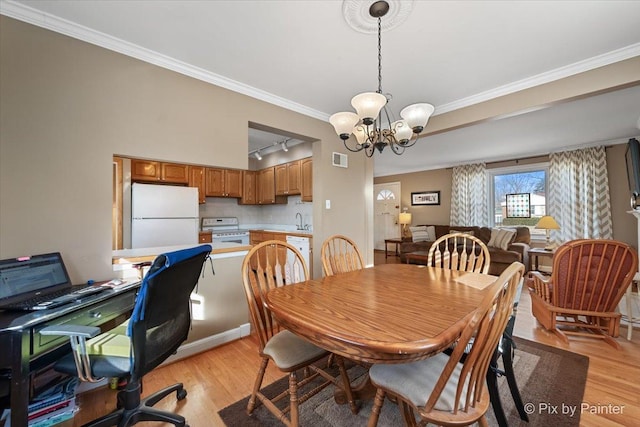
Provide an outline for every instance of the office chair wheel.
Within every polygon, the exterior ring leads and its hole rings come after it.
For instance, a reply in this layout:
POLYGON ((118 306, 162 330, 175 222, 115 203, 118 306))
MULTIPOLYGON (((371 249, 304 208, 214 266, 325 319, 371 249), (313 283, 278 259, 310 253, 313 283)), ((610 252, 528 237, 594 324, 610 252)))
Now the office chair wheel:
POLYGON ((177 391, 177 400, 180 400, 178 401, 185 399, 187 395, 187 391, 185 389, 181 389, 177 391))

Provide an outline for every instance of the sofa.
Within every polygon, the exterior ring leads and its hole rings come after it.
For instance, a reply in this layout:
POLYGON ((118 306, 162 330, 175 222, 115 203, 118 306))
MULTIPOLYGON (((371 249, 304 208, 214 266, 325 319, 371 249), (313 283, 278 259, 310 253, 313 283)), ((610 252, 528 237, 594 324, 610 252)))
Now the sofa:
POLYGON ((455 231, 466 232, 473 232, 473 235, 481 240, 488 248, 490 255, 490 261, 489 274, 496 275, 500 274, 513 262, 518 261, 524 264, 526 269, 529 264, 528 255, 531 235, 528 227, 508 227, 511 229, 515 229, 516 233, 514 239, 508 246, 506 250, 496 247, 488 246, 491 236, 491 229, 486 227, 470 226, 428 225, 421 225, 420 227, 426 227, 435 232, 435 238, 429 237, 429 241, 422 241, 414 242, 412 237, 404 237, 402 242, 399 246, 400 257, 402 262, 406 262, 406 254, 411 252, 422 251, 428 251, 434 241, 444 235, 455 231))

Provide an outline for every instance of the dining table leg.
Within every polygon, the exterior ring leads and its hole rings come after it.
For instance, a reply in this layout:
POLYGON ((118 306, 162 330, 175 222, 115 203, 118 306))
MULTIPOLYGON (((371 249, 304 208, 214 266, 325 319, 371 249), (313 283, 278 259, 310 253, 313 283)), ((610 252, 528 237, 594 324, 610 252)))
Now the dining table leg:
MULTIPOLYGON (((373 400, 375 396, 377 389, 372 383, 368 371, 368 365, 367 368, 367 372, 363 375, 361 377, 356 385, 352 385, 352 395, 354 401, 360 401, 373 400)), ((345 392, 341 388, 336 388, 334 394, 334 399, 337 404, 349 404, 348 399, 345 392)))

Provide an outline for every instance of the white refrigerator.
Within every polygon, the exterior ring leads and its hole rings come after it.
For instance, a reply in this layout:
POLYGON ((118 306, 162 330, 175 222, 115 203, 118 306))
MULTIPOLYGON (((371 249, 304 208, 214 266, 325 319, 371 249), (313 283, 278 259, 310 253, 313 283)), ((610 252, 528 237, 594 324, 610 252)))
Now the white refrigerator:
POLYGON ((131 237, 132 249, 154 247, 197 244, 199 224, 198 189, 193 187, 188 187, 132 183, 132 220, 131 237))

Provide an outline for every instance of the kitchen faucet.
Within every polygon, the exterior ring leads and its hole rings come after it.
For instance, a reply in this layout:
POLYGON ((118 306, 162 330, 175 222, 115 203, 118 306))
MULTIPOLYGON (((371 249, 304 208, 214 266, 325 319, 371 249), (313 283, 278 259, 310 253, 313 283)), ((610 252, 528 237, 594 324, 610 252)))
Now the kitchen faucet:
POLYGON ((305 229, 303 227, 302 221, 303 221, 301 213, 297 212, 296 215, 296 222, 299 215, 299 224, 295 224, 297 225, 297 230, 301 230, 305 229))

